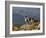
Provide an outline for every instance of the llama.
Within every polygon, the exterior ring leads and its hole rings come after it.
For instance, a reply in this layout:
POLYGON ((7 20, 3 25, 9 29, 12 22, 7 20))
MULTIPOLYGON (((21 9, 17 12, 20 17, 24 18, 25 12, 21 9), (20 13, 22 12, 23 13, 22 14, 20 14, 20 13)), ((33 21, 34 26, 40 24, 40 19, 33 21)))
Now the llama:
POLYGON ((33 20, 32 20, 31 16, 26 16, 24 17, 26 24, 31 24, 33 20))

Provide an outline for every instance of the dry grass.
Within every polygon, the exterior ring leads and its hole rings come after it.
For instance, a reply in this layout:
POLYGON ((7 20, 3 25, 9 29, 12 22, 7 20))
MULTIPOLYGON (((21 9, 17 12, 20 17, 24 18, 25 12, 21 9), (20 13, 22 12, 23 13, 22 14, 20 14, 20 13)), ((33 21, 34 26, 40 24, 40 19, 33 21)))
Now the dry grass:
POLYGON ((25 30, 40 30, 40 26, 38 29, 39 23, 40 22, 32 22, 32 24, 28 24, 20 25, 16 26, 18 25, 13 25, 13 31, 25 30))

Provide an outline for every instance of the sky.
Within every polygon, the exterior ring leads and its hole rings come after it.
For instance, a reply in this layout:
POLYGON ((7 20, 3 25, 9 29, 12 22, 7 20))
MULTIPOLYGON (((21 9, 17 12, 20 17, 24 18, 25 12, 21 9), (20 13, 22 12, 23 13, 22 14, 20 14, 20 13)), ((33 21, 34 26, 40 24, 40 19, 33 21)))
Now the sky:
POLYGON ((40 17, 40 8, 34 8, 22 7, 13 7, 12 12, 13 12, 12 15, 13 19, 12 17, 13 21, 13 23, 20 24, 24 24, 25 23, 24 18, 26 16, 30 16, 35 19, 38 19, 39 21, 40 17))

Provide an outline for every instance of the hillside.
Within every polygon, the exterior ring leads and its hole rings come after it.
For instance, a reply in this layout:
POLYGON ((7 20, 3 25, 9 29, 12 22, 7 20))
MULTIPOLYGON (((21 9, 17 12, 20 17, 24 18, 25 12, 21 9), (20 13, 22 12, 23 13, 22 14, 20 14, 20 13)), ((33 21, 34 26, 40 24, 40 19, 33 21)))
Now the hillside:
POLYGON ((35 23, 30 24, 32 25, 28 24, 24 24, 19 26, 20 25, 16 25, 16 27, 14 24, 13 29, 13 31, 25 30, 40 30, 40 26, 39 22, 35 23))

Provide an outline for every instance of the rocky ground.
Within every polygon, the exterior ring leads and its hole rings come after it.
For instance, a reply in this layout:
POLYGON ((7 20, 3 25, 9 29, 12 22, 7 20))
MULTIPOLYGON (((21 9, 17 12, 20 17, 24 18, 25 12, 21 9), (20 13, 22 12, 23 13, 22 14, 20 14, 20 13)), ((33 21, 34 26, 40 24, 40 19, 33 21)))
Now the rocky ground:
POLYGON ((18 26, 14 25, 13 27, 13 31, 25 30, 40 30, 40 26, 39 22, 35 22, 31 24, 26 24, 18 26))

